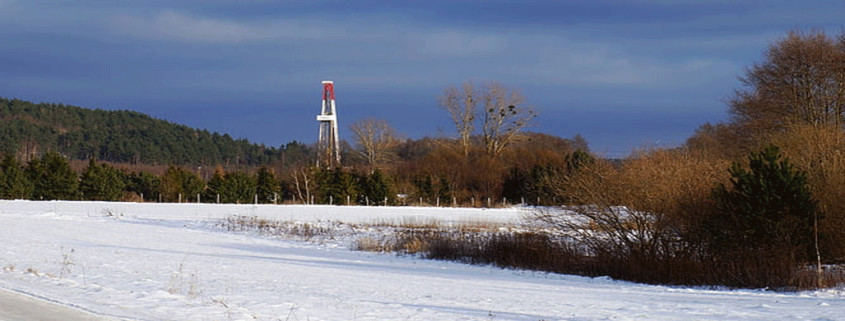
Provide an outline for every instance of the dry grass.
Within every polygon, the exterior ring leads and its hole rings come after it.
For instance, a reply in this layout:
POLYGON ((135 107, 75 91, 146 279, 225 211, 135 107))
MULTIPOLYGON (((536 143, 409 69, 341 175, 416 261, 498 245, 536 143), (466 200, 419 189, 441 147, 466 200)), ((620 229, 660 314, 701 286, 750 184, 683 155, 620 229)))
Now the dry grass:
POLYGON ((334 230, 326 227, 322 227, 309 223, 303 223, 291 221, 276 221, 254 216, 237 215, 229 217, 218 223, 218 227, 224 228, 229 231, 246 232, 254 231, 264 235, 282 236, 291 237, 305 241, 309 241, 315 238, 334 238, 334 230))

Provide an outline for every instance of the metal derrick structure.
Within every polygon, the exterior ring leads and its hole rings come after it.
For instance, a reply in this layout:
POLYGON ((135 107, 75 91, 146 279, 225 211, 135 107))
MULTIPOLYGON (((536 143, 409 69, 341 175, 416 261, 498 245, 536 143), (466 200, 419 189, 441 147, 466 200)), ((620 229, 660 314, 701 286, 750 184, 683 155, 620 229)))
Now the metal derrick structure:
POLYGON ((327 80, 322 82, 323 88, 322 105, 321 114, 316 118, 319 123, 318 155, 317 164, 318 167, 322 166, 328 168, 339 167, 341 164, 341 158, 339 144, 340 143, 338 131, 336 105, 333 87, 333 81, 327 80))

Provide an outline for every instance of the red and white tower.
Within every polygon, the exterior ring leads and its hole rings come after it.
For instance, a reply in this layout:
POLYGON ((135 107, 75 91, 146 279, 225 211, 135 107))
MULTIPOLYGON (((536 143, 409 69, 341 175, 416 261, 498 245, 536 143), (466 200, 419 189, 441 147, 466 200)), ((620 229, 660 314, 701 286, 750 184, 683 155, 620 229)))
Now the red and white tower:
POLYGON ((316 116, 319 123, 319 139, 318 143, 319 153, 317 162, 317 166, 332 167, 340 166, 341 158, 340 153, 336 106, 332 80, 322 81, 323 88, 322 107, 321 114, 316 116))

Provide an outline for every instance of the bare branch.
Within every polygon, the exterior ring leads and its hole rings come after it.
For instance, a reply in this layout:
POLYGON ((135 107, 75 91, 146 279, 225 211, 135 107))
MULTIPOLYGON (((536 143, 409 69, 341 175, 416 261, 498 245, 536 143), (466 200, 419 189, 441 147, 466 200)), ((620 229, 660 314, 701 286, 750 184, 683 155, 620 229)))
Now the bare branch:
POLYGON ((356 153, 366 161, 371 166, 378 166, 396 159, 396 149, 399 144, 399 139, 395 133, 394 129, 384 120, 380 119, 367 118, 356 122, 350 125, 350 129, 355 137, 356 145, 356 153))

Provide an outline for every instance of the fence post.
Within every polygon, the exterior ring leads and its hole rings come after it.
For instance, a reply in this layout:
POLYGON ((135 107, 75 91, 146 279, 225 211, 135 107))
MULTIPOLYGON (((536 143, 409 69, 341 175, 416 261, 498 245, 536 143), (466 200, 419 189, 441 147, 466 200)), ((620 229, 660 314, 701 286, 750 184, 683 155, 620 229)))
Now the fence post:
POLYGON ((456 197, 453 197, 453 207, 457 207, 457 204, 456 197))
POLYGON ((329 201, 330 199, 329 205, 333 205, 333 196, 331 195, 329 195, 329 201))
POLYGON ((178 196, 178 203, 181 203, 182 201, 182 193, 179 193, 178 196))
POLYGON ((197 203, 201 203, 200 195, 198 192, 197 197, 197 203))
POLYGON ((254 204, 256 204, 257 206, 258 202, 258 196, 256 193, 254 196, 254 204))
POLYGON ((347 200, 346 205, 349 206, 350 204, 350 195, 347 195, 347 200))
POLYGON ((487 199, 487 207, 490 208, 491 206, 491 199, 489 196, 487 199))

